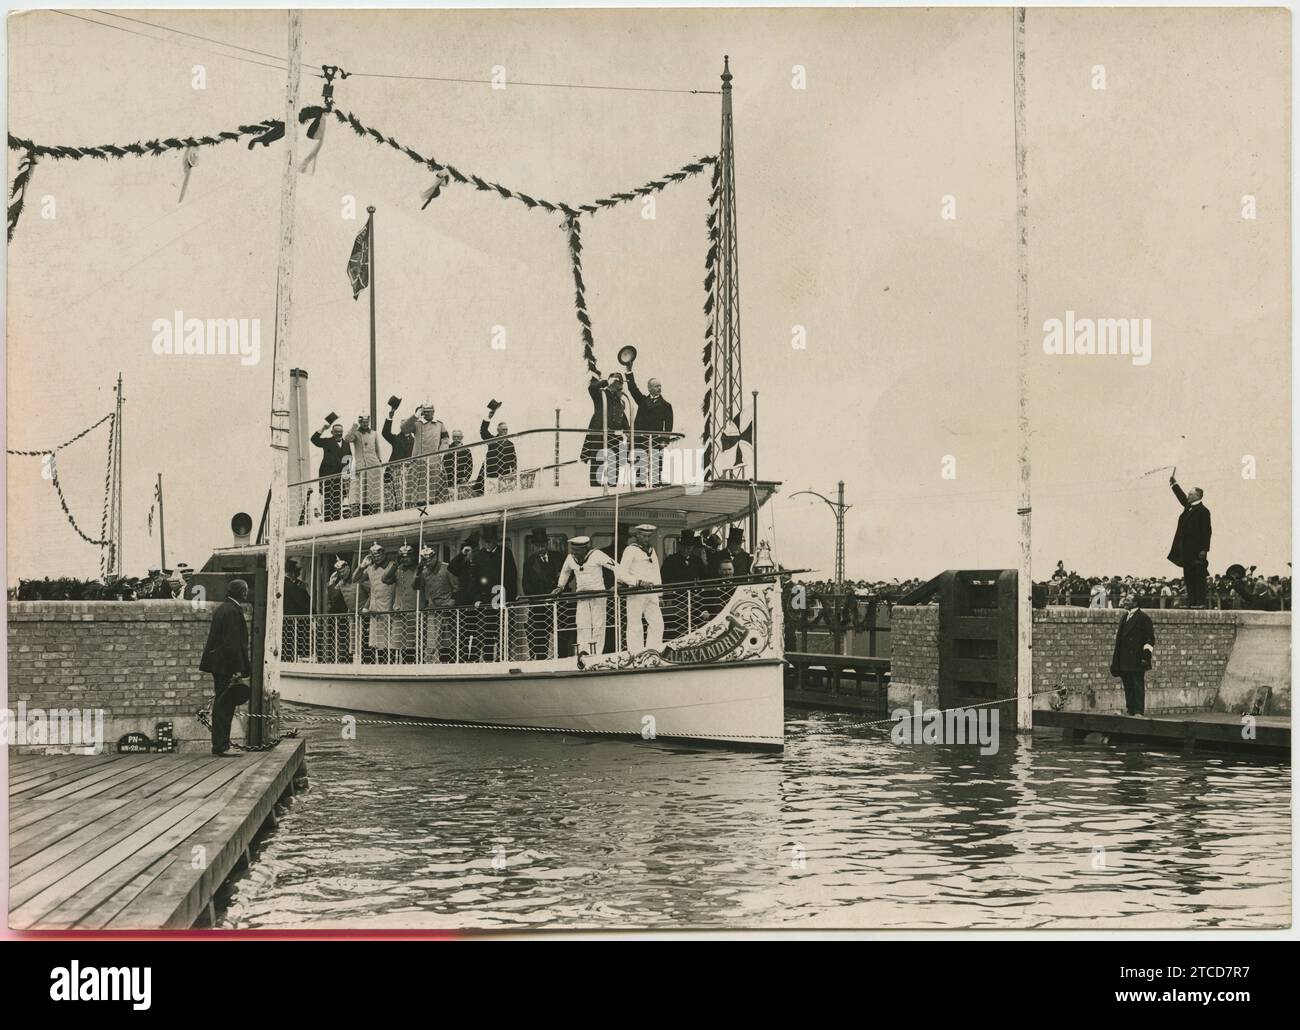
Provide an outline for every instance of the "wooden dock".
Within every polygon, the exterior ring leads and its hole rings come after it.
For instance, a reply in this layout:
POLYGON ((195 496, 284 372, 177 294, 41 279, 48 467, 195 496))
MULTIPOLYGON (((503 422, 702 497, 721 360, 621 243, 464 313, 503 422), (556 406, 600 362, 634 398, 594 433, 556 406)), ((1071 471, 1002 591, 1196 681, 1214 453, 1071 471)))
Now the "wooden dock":
POLYGON ((1202 712, 1155 715, 1151 717, 1101 713, 1035 710, 1033 714, 1033 727, 1053 727, 1062 729, 1065 739, 1081 739, 1094 732, 1112 741, 1143 743, 1162 748, 1179 747, 1192 752, 1201 749, 1230 751, 1241 754, 1254 754, 1274 760, 1289 757, 1291 748, 1290 716, 1254 716, 1253 740, 1243 734, 1242 715, 1223 712, 1202 712))
POLYGON ((247 859, 249 844, 303 772, 305 742, 286 739, 270 750, 222 758, 201 754, 9 755, 10 855, 9 900, 10 926, 16 929, 138 929, 189 928, 210 907, 213 897, 239 861, 247 859))
POLYGON ((786 652, 787 670, 784 695, 785 702, 794 706, 867 713, 885 717, 887 708, 886 692, 891 664, 889 659, 796 652, 786 652))

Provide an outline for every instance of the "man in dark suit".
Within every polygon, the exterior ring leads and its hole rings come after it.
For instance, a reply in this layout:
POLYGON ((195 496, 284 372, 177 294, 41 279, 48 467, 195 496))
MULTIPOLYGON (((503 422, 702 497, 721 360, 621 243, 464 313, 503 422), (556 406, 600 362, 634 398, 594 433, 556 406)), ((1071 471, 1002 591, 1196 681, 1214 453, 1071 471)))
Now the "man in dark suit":
MULTIPOLYGON (((698 546, 695 533, 690 530, 682 530, 676 550, 662 561, 661 577, 664 584, 681 584, 687 587, 702 579, 708 578, 708 572, 695 552, 698 546)), ((690 627, 688 620, 688 591, 683 589, 665 591, 663 599, 663 612, 665 624, 665 639, 670 641, 684 634, 690 627)))
MULTIPOLYGON (((647 453, 649 468, 649 485, 659 485, 661 477, 662 452, 667 441, 663 435, 673 431, 673 407, 662 395, 662 387, 658 379, 652 378, 647 381, 648 395, 640 391, 630 366, 627 373, 628 390, 638 406, 634 421, 635 436, 634 445, 638 451, 647 453), (644 439, 638 439, 643 433, 648 434, 644 439)), ((645 485, 645 475, 638 468, 637 485, 645 485)))
POLYGON ((620 374, 612 373, 608 379, 600 379, 592 375, 588 385, 588 392, 593 404, 593 410, 579 459, 589 464, 589 483, 593 486, 609 485, 614 487, 618 483, 620 446, 626 446, 625 435, 629 427, 623 392, 623 380, 620 374))
POLYGON ((522 586, 524 595, 531 599, 527 612, 527 631, 529 658, 536 660, 550 657, 550 644, 553 627, 551 594, 557 584, 564 557, 549 548, 549 537, 544 527, 536 527, 529 533, 534 549, 524 561, 522 586))
POLYGON ((517 599, 518 573, 513 554, 501 546, 499 530, 495 523, 489 523, 480 531, 480 544, 473 556, 473 564, 479 588, 483 661, 506 660, 505 648, 498 655, 497 646, 500 635, 500 608, 517 599))
POLYGON ((328 423, 310 437, 311 443, 324 451, 318 471, 321 480, 320 487, 324 520, 336 520, 342 517, 343 475, 351 463, 351 447, 345 440, 342 424, 335 418, 332 423, 328 423), (328 439, 322 436, 327 429, 332 433, 328 439))
POLYGON ((484 483, 488 478, 496 480, 499 489, 501 479, 514 475, 517 470, 517 459, 514 443, 508 437, 508 425, 504 422, 499 422, 494 436, 490 426, 490 418, 495 409, 489 407, 489 417, 482 420, 480 426, 480 438, 488 442, 479 474, 479 480, 484 483))
POLYGON ((245 679, 251 675, 248 632, 242 606, 248 596, 248 585, 244 580, 234 579, 227 586, 227 597, 214 613, 199 669, 213 675, 214 693, 211 733, 213 755, 224 756, 230 749, 230 730, 235 708, 249 699, 251 691, 245 679), (232 683, 235 677, 241 678, 232 683))
MULTIPOLYGON (((393 433, 393 423, 397 408, 397 397, 391 397, 389 411, 382 426, 381 435, 390 446, 389 463, 403 462, 411 457, 415 441, 414 434, 400 426, 398 432, 393 433)), ((410 468, 405 465, 395 465, 384 469, 384 480, 387 497, 388 510, 396 510, 406 506, 407 500, 406 481, 410 468)))
POLYGON ((289 661, 306 659, 309 651, 310 632, 306 616, 310 615, 311 601, 307 588, 302 581, 299 563, 292 558, 286 561, 286 574, 283 591, 283 641, 281 655, 289 661))
POLYGON ((1183 569, 1189 607, 1202 608, 1206 606, 1206 584, 1208 573, 1208 555, 1211 539, 1211 518, 1209 510, 1202 504, 1203 494, 1202 488, 1195 488, 1185 494, 1171 474, 1170 486, 1183 508, 1179 518, 1168 560, 1183 569))
POLYGON ((752 556, 744 549, 744 530, 740 527, 734 526, 729 529, 726 552, 732 560, 735 577, 745 577, 751 574, 753 562, 752 556))
POLYGON ((1118 627, 1110 671, 1111 675, 1120 678, 1123 684, 1128 715, 1143 715, 1145 703, 1144 673, 1151 668, 1155 638, 1151 618, 1138 607, 1136 596, 1128 593, 1121 602, 1126 611, 1118 627))

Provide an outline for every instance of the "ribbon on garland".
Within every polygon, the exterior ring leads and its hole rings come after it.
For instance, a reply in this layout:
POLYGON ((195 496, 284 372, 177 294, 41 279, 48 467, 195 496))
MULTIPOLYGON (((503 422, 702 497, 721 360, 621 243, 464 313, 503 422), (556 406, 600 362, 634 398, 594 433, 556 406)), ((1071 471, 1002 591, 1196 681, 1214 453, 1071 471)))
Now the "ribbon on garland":
POLYGON ((583 358, 589 373, 598 378, 602 377, 595 357, 593 336, 590 317, 586 307, 585 294, 585 285, 582 273, 581 256, 582 247, 579 220, 574 214, 565 220, 564 227, 566 231, 575 287, 575 307, 577 319, 580 325, 580 334, 583 341, 583 358))

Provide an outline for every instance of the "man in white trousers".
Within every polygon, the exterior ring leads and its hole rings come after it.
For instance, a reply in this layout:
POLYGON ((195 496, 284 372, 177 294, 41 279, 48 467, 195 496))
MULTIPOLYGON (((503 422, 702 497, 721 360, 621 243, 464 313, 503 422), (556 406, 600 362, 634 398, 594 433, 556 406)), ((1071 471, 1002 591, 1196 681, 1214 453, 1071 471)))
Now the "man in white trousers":
MULTIPOLYGON (((664 626, 660 603, 660 593, 631 593, 626 600, 627 628, 626 646, 631 655, 647 649, 657 650, 662 647, 664 626)), ((661 572, 652 539, 657 527, 647 524, 635 526, 633 541, 625 548, 617 572, 619 582, 629 588, 661 587, 662 583, 661 572)))
POLYGON ((600 592, 600 596, 583 597, 576 602, 575 620, 576 628, 576 643, 579 654, 596 655, 603 653, 606 627, 606 606, 604 569, 617 570, 613 559, 602 550, 592 550, 589 536, 578 536, 569 539, 570 552, 563 563, 557 584, 551 594, 557 595, 563 591, 571 580, 575 581, 576 589, 579 593, 600 592))

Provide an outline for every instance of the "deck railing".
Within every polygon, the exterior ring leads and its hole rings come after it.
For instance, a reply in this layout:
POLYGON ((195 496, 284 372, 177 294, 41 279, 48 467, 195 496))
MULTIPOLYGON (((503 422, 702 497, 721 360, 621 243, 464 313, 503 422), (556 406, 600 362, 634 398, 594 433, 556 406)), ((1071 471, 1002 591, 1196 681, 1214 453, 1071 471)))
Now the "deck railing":
POLYGON ((696 449, 676 446, 683 434, 638 432, 604 434, 583 429, 553 428, 495 437, 395 461, 365 466, 349 464, 343 473, 296 482, 289 486, 289 508, 292 524, 303 525, 373 514, 432 507, 477 496, 524 492, 550 486, 608 486, 703 482, 696 449))
POLYGON ((455 665, 500 662, 537 662, 583 655, 584 666, 600 666, 603 656, 638 656, 649 650, 672 661, 727 661, 782 652, 780 582, 772 575, 627 590, 574 593, 529 597, 497 607, 488 604, 438 606, 404 610, 285 616, 283 625, 282 662, 305 665, 455 665))

